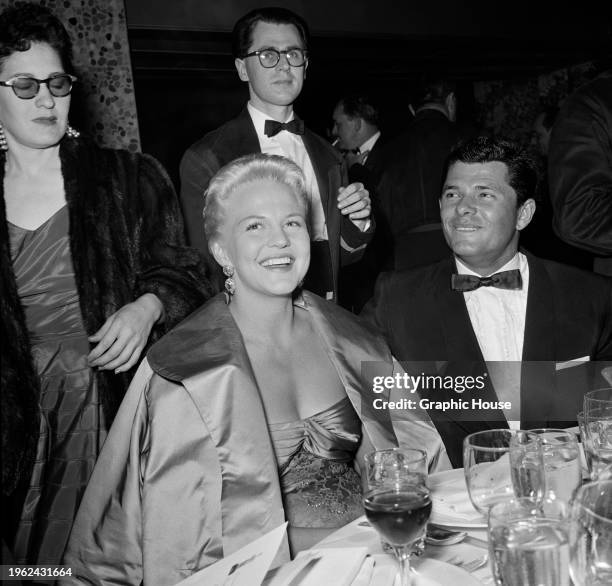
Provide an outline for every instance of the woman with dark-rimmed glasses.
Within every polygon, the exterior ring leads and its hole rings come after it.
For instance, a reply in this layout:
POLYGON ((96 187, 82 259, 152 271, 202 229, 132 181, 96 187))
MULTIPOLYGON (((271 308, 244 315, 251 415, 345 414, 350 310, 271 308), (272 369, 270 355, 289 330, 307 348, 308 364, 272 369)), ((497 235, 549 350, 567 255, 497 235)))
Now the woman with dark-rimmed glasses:
POLYGON ((16 563, 59 564, 78 506, 108 428, 144 348, 204 301, 211 291, 196 253, 184 247, 183 227, 174 190, 163 168, 150 156, 99 148, 84 139, 68 125, 72 88, 77 79, 71 66, 71 43, 64 26, 49 10, 36 4, 20 3, 0 14, 0 201, 2 364, 1 414, 2 436, 2 532, 16 563))

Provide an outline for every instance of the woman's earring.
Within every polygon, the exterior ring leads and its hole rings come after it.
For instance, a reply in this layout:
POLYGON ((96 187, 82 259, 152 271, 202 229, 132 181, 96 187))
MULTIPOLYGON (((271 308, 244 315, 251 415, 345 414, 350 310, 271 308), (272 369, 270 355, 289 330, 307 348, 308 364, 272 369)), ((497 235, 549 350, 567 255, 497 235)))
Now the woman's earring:
POLYGON ((235 294, 236 286, 234 279, 232 278, 234 274, 234 267, 228 264, 223 266, 223 272, 226 277, 224 285, 226 291, 230 298, 235 294))
POLYGON ((80 132, 69 125, 68 125, 66 129, 66 135, 70 138, 77 138, 80 136, 80 132))
POLYGON ((8 151, 8 147, 6 137, 2 126, 0 123, 0 150, 3 151, 8 151))

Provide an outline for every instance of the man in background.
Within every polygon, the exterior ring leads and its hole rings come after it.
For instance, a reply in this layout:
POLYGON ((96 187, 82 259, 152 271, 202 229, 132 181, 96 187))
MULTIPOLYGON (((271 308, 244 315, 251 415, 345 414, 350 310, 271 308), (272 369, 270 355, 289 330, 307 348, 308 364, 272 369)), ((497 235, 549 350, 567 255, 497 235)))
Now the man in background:
POLYGON ((458 140, 458 132, 455 124, 457 103, 454 83, 441 79, 425 80, 421 83, 412 104, 415 116, 408 129, 389 144, 389 161, 382 175, 378 192, 382 209, 392 232, 394 256, 394 266, 397 270, 430 264, 448 255, 448 248, 444 240, 440 223, 438 199, 443 179, 445 159, 458 140))
POLYGON ((190 147, 183 157, 180 168, 181 184, 180 195, 190 244, 210 258, 203 230, 202 215, 205 191, 213 175, 224 165, 240 156, 260 152, 288 157, 303 170, 310 199, 311 264, 303 286, 327 299, 337 300, 340 266, 358 261, 373 233, 373 224, 370 219, 370 197, 361 183, 348 184, 346 165, 340 154, 323 139, 305 128, 303 122, 294 115, 293 106, 302 89, 308 62, 308 27, 301 17, 284 8, 267 7, 253 10, 238 20, 232 34, 235 66, 240 79, 249 85, 249 102, 239 116, 206 135, 190 147))
POLYGON ((376 278, 392 254, 390 232, 386 218, 381 211, 376 190, 387 161, 384 138, 380 129, 380 112, 374 101, 368 96, 360 94, 343 96, 334 107, 332 135, 335 140, 334 145, 343 155, 347 163, 350 182, 362 182, 369 192, 372 203, 372 214, 376 221, 376 231, 361 260, 342 268, 340 277, 341 283, 339 301, 342 306, 356 313, 360 311, 367 300, 373 295, 376 278))
POLYGON ((550 192, 554 213, 554 225, 557 232, 566 242, 595 254, 594 271, 612 276, 612 70, 607 70, 574 92, 562 106, 551 134, 549 152, 549 176, 550 192))

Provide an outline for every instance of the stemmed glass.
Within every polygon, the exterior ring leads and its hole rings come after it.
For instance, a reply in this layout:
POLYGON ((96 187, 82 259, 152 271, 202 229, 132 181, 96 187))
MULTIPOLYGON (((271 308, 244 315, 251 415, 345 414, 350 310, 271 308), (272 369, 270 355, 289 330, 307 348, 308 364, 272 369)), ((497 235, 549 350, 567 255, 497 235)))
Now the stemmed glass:
POLYGON ((423 534, 432 509, 431 496, 426 484, 427 473, 426 462, 426 454, 423 450, 398 448, 394 449, 375 451, 365 456, 365 472, 363 476, 365 513, 370 523, 387 543, 391 546, 398 561, 401 582, 401 586, 410 586, 410 555, 413 544, 419 540, 423 534))
POLYGON ((575 586, 609 586, 612 582, 612 480, 600 480, 585 484, 578 489, 571 504, 569 537, 570 549, 570 574, 575 586))

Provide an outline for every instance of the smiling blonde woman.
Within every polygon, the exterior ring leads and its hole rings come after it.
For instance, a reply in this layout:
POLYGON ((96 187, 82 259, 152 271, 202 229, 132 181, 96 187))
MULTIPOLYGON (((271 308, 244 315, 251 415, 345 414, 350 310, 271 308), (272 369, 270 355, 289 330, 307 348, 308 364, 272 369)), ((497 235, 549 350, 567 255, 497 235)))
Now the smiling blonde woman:
MULTIPOLYGON (((374 413, 370 399, 371 383, 361 372, 362 361, 379 361, 391 369, 391 357, 384 342, 353 315, 299 288, 309 264, 308 209, 301 170, 285 157, 259 154, 238 159, 219 171, 207 189, 204 226, 211 251, 228 276, 227 293, 216 296, 153 347, 132 384, 108 438, 81 507, 65 560, 80 576, 68 583, 144 583, 150 586, 173 584, 289 520, 292 549, 297 550, 362 514, 359 471, 362 452, 396 445, 395 437, 385 413, 374 413)), ((278 559, 287 559, 286 546, 278 559)))

